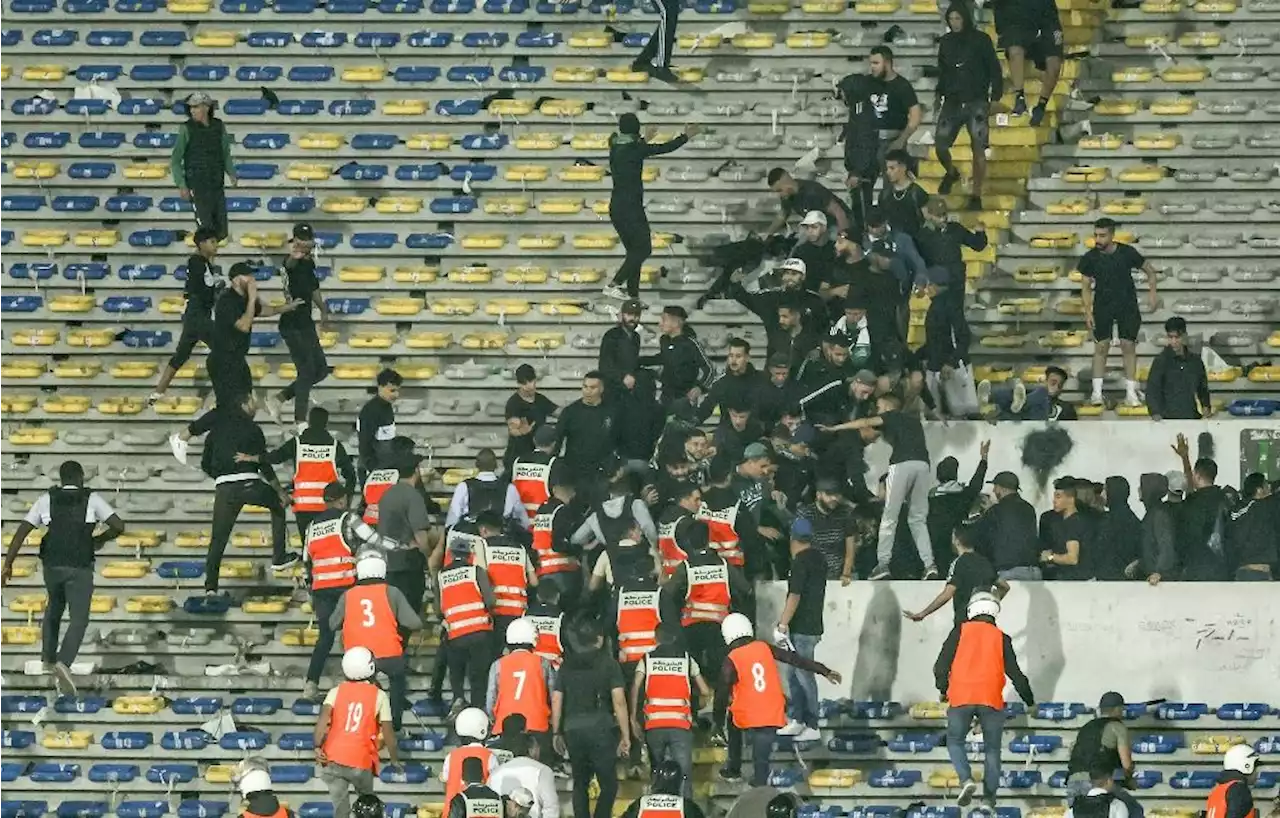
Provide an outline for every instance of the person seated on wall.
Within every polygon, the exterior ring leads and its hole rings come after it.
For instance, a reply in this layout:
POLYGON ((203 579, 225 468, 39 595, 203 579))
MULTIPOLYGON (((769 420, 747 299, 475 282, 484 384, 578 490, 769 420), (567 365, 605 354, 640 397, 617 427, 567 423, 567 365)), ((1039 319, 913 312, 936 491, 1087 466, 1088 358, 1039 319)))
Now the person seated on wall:
POLYGON ((1075 406, 1063 399, 1062 392, 1069 375, 1065 369, 1056 365, 1050 365, 1046 369, 1043 383, 1028 391, 1026 384, 1018 377, 996 387, 990 380, 983 380, 976 386, 980 406, 995 405, 996 411, 993 420, 1037 420, 1064 421, 1077 419, 1075 406))

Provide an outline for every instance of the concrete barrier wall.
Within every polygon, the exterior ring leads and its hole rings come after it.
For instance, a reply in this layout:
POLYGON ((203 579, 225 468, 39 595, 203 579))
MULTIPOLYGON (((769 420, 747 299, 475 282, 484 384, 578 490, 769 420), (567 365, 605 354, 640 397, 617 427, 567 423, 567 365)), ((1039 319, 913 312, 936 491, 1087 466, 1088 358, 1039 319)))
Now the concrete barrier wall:
MULTIPOLYGON (((1009 634, 1038 701, 1080 701, 1093 705, 1104 691, 1116 689, 1132 702, 1156 698, 1219 704, 1229 701, 1264 702, 1280 707, 1280 584, 1168 583, 1154 588, 1142 583, 1082 583, 1015 582, 997 624, 1009 634)), ((921 624, 904 619, 903 611, 921 611, 943 586, 941 582, 857 582, 847 587, 827 583, 823 637, 816 658, 845 675, 840 687, 819 679, 821 696, 911 702, 939 699, 931 668, 953 623, 950 604, 921 624)), ((760 584, 758 635, 770 639, 786 593, 785 583, 760 584)), ((1005 700, 1018 699, 1009 684, 1005 700)))

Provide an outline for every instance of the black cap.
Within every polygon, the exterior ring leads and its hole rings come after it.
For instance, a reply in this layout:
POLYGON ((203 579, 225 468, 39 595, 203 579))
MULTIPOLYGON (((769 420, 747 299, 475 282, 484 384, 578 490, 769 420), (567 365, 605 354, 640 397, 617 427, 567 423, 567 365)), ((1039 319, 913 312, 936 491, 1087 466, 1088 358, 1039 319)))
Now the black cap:
POLYGON ((323 500, 327 503, 339 500, 347 496, 347 490, 344 484, 337 481, 328 483, 323 491, 323 500))
POLYGON ((840 493, 842 489, 842 485, 840 480, 833 476, 824 476, 817 479, 815 486, 816 491, 826 493, 840 493))
POLYGON ((1119 693, 1115 691, 1109 691, 1103 694, 1099 702, 1099 710, 1105 710, 1124 707, 1126 703, 1124 697, 1119 693))
POLYGON ((292 236, 294 240, 303 241, 314 241, 314 231, 312 227, 309 223, 300 223, 295 225, 292 232, 292 236))
POLYGON ((791 358, 785 353, 776 353, 768 357, 767 366, 771 368, 780 367, 785 367, 789 368, 791 365, 791 358))
POLYGON ((684 320, 688 320, 688 315, 687 311, 683 306, 677 305, 669 305, 663 308, 663 313, 684 320))
POLYGON ((534 445, 539 447, 552 445, 556 442, 557 436, 557 430, 555 425, 551 424, 543 424, 535 429, 533 433, 533 441, 534 445))
POLYGON ((996 486, 1010 490, 1017 491, 1020 489, 1020 481, 1017 475, 1008 471, 1004 471, 997 474, 989 483, 996 486))
POLYGON ((644 310, 644 305, 640 300, 632 298, 624 301, 620 308, 620 312, 624 314, 641 315, 644 310))
POLYGON ((247 276, 254 277, 256 273, 254 266, 246 262, 237 262, 231 266, 228 272, 229 278, 233 279, 240 276, 247 276))
POLYGON ((853 343, 853 338, 845 331, 833 328, 830 332, 825 340, 826 342, 834 345, 848 347, 853 343))

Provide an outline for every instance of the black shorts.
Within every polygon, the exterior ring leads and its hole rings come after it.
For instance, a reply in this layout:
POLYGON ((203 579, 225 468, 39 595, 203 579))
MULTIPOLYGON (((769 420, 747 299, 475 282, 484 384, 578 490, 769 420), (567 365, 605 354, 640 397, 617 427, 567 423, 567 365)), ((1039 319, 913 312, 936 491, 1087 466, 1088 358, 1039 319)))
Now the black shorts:
POLYGON ((1095 302, 1093 310, 1094 320, 1094 339, 1099 342, 1110 341, 1114 338, 1124 341, 1136 342, 1142 319, 1136 298, 1125 303, 1105 302, 1099 303, 1095 302))
POLYGON ((1020 47, 1024 49, 1027 58, 1031 60, 1039 70, 1044 70, 1048 58, 1062 58, 1064 53, 1064 33, 1061 26, 1045 25, 1037 25, 1033 23, 1011 22, 997 28, 999 47, 1006 50, 1012 47, 1020 47))
POLYGON ((962 126, 969 131, 971 146, 975 154, 986 150, 989 144, 989 105, 985 100, 954 103, 945 98, 935 126, 935 146, 944 149, 952 148, 962 126))

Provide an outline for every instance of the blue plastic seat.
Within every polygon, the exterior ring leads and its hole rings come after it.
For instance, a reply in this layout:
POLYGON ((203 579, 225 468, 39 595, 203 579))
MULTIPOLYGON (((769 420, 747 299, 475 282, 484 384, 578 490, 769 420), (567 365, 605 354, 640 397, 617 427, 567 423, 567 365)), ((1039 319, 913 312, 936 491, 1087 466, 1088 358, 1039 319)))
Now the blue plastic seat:
POLYGON ((263 731, 255 730, 244 730, 242 731, 231 731, 224 734, 219 741, 219 746, 225 750, 253 751, 262 750, 272 742, 269 734, 263 731))
POLYGON ((286 133, 254 133, 245 135, 241 143, 246 149, 261 150, 280 150, 290 144, 290 136, 286 133))
POLYGON ((104 301, 102 307, 106 313, 139 314, 150 311, 152 304, 151 298, 143 296, 109 296, 104 301))
POLYGON ((378 4, 377 8, 379 12, 386 14, 416 15, 421 13, 423 9, 423 5, 422 0, 384 0, 378 4))
POLYGON ((453 33, 444 31, 421 31, 408 35, 408 46, 415 48, 446 48, 453 42, 453 33))
POLYGON ((450 234, 441 232, 431 233, 413 233, 406 237, 405 244, 409 249, 432 250, 441 250, 446 249, 453 244, 454 239, 450 234))
POLYGON ((1010 751, 1019 754, 1027 754, 1031 753, 1040 754, 1054 752, 1062 747, 1063 741, 1061 736, 1053 735, 1042 735, 1028 734, 1014 737, 1009 744, 1010 751))
POLYGON ((228 100, 223 109, 227 115, 236 116, 261 116, 267 113, 271 106, 267 99, 260 98, 228 100))
POLYGON ((354 150, 382 151, 394 149, 399 143, 399 137, 394 134, 370 133, 361 133, 353 136, 350 141, 350 147, 354 150))
POLYGON ((445 745, 445 737, 433 731, 408 734, 398 740, 398 747, 407 752, 428 752, 433 753, 441 751, 445 745))
POLYGON ((110 266, 104 262, 77 262, 66 264, 62 275, 66 280, 75 281, 99 281, 108 277, 110 272, 110 266))
POLYGON ((114 8, 118 13, 127 14, 152 15, 156 14, 161 8, 161 0, 117 0, 114 8))
POLYGON ((109 109, 109 105, 106 100, 96 99, 72 99, 67 101, 64 107, 65 111, 69 114, 80 116, 88 115, 95 116, 100 116, 106 114, 109 109))
POLYGON ((432 14, 446 14, 461 15, 470 14, 474 12, 476 8, 476 4, 475 0, 432 0, 429 7, 432 14))
POLYGON ((805 780, 805 776, 804 771, 796 768, 783 768, 779 769, 771 769, 767 778, 767 782, 769 786, 781 788, 789 788, 794 787, 805 780))
POLYGON ((132 98, 121 101, 117 109, 121 115, 132 116, 154 117, 158 115, 162 108, 162 100, 147 98, 132 98))
POLYGON ((328 112, 331 116, 368 116, 375 110, 376 102, 370 99, 346 99, 344 100, 335 100, 329 103, 328 112))
POLYGON ((509 145, 509 139, 506 134, 498 133, 491 134, 466 134, 460 140, 460 144, 463 149, 470 151, 501 150, 509 145))
POLYGON ((868 785, 874 788, 888 788, 892 789, 909 788, 921 782, 922 774, 920 770, 895 769, 891 770, 877 770, 870 773, 867 780, 868 785))
POLYGON ((86 36, 86 42, 89 46, 98 47, 118 48, 130 44, 133 39, 133 32, 128 30, 93 30, 86 36))
POLYGON ((140 213, 145 212, 153 206, 154 201, 152 197, 137 194, 116 195, 107 199, 105 207, 109 212, 120 213, 140 213))
POLYGON ((79 31, 70 27, 69 29, 38 29, 32 37, 32 45, 42 48, 63 48, 72 46, 78 41, 79 31))
POLYGON ((463 182, 467 180, 483 182, 492 180, 497 174, 497 169, 495 165, 476 162, 453 166, 450 172, 450 178, 459 182, 463 182))
POLYGON ((0 246, 8 246, 12 241, 14 237, 14 231, 6 229, 0 231, 0 246))
POLYGON ((36 762, 31 765, 27 775, 33 782, 44 783, 69 783, 79 778, 81 770, 79 764, 59 762, 36 762))
POLYGON ((1204 703, 1180 702, 1168 702, 1157 706, 1156 717, 1162 720, 1185 721, 1197 720, 1201 717, 1208 714, 1210 708, 1204 703))
POLYGON ((0 148, 9 149, 16 141, 16 133, 9 131, 0 132, 0 148))
MULTIPOLYGON (((284 706, 283 701, 280 697, 272 696, 241 696, 232 701, 231 708, 234 715, 272 715, 279 711, 284 706)), ((279 343, 279 333, 253 333, 253 335, 272 335, 276 336, 272 345, 279 343)))
POLYGON ((0 697, 0 713, 13 714, 36 713, 48 705, 48 701, 45 696, 39 695, 7 694, 0 697))
MULTIPOLYGON (((51 262, 14 263, 9 268, 10 277, 20 280, 46 280, 56 275, 59 269, 58 264, 51 262)), ((0 705, 0 712, 10 712, 3 709, 3 705, 0 705)), ((44 699, 39 697, 42 702, 44 699)))
POLYGON ((642 49, 648 42, 650 34, 641 32, 633 32, 625 35, 622 42, 623 48, 642 49))
POLYGON ((146 775, 146 780, 154 784, 189 783, 197 779, 199 774, 197 765, 189 763, 173 762, 154 764, 148 769, 146 775))
POLYGON ((97 131, 83 133, 79 138, 78 143, 81 148, 97 150, 115 150, 121 147, 127 138, 124 132, 115 131, 109 132, 97 131))
POLYGON ((56 99, 48 99, 32 97, 16 99, 10 109, 14 114, 22 116, 48 116, 58 109, 59 105, 56 99))
POLYGON ((549 0, 539 0, 535 7, 537 13, 544 15, 551 15, 564 16, 577 14, 581 9, 581 4, 575 0, 567 0, 563 3, 555 2, 549 2, 549 0))
MULTIPOLYGON (((111 731, 103 734, 100 743, 104 749, 113 750, 131 750, 148 748, 153 742, 153 737, 150 732, 142 731, 111 731)), ((150 299, 146 299, 149 305, 150 299)))
POLYGON ((397 66, 391 76, 396 82, 419 83, 433 82, 438 79, 442 70, 436 66, 427 66, 423 65, 407 66, 397 66))
POLYGON ((344 32, 322 31, 304 33, 300 41, 303 48, 343 48, 348 41, 348 35, 344 32))
MULTIPOLYGON (((0 801, 0 818, 39 818, 48 812, 48 803, 40 800, 7 800, 0 801)), ((10 6, 10 10, 16 10, 20 3, 16 2, 10 6)))
POLYGON ((279 764, 270 766, 269 770, 273 784, 302 784, 311 780, 315 776, 314 766, 309 764, 279 764))
POLYGON ((130 234, 128 238, 129 244, 134 247, 166 247, 174 242, 173 230, 151 229, 135 231, 130 234))
POLYGON ((207 716, 215 713, 222 708, 223 704, 222 696, 190 696, 176 698, 170 703, 170 708, 176 715, 184 715, 207 716))
POLYGON ((1227 411, 1234 416, 1245 417, 1263 417, 1268 416, 1280 410, 1280 401, 1264 399, 1237 399, 1227 406, 1227 411))
POLYGON ((442 116, 474 116, 482 110, 481 99, 444 99, 437 102, 435 106, 435 112, 442 116))
MULTIPOLYGON (((261 205, 261 198, 249 196, 235 196, 226 198, 227 213, 233 213, 246 214, 255 212, 261 205)), ((189 205, 191 203, 178 199, 179 202, 189 205)))
POLYGON ((930 752, 943 744, 943 738, 939 733, 922 731, 899 734, 887 742, 887 746, 890 751, 897 753, 925 753, 930 752))
MULTIPOLYGON (((36 736, 33 731, 4 729, 0 734, 0 747, 7 749, 26 749, 32 746, 36 740, 36 736)), ((6 300, 14 296, 0 296, 0 311, 8 311, 4 309, 6 300)))
POLYGON ((1173 774, 1169 782, 1171 788, 1182 790, 1188 789, 1195 790, 1210 790, 1216 785, 1220 772, 1216 770, 1195 770, 1193 771, 1181 771, 1173 774))
POLYGON ((370 309, 372 299, 350 297, 352 298, 327 298, 325 303, 329 311, 335 314, 348 315, 360 315, 370 309))
POLYGON ((45 197, 37 195, 7 195, 0 198, 0 211, 9 212, 35 212, 43 208, 45 203, 45 197))
POLYGON ((230 73, 230 67, 225 65, 186 65, 182 72, 183 79, 192 82, 220 82, 226 79, 230 73))
POLYGON ((21 29, 6 28, 0 31, 0 47, 11 47, 19 44, 23 38, 23 33, 21 29))
POLYGON ((558 32, 534 31, 525 31, 517 34, 516 45, 520 48, 554 48, 559 46, 563 41, 562 35, 558 32))
POLYGON ((27 294, 19 295, 0 295, 0 312, 15 313, 34 313, 43 307, 43 298, 37 295, 27 294))
POLYGON ((249 47, 258 48, 287 48, 292 42, 292 34, 288 32, 266 31, 262 32, 250 32, 246 39, 246 43, 249 47))
POLYGON ((279 66, 240 66, 236 72, 236 80, 242 82, 265 83, 272 83, 278 81, 283 74, 283 69, 279 66))
POLYGON ((109 7, 106 0, 64 0, 63 7, 63 11, 69 14, 101 14, 107 11, 109 7))
POLYGON ((158 64, 146 64, 136 65, 131 68, 129 74, 131 80, 142 83, 164 83, 173 79, 176 75, 176 67, 167 63, 158 64))
POLYGON ((280 333, 275 331, 250 332, 249 344, 251 348, 258 349, 271 349, 279 346, 282 342, 282 337, 280 333))
MULTIPOLYGON (((463 35, 463 45, 469 48, 502 48, 509 42, 509 35, 504 32, 469 32, 463 35)), ((484 66, 489 72, 488 76, 492 75, 492 67, 484 66)))
POLYGON ((522 84, 535 84, 543 82, 546 77, 546 68, 541 66, 504 66, 499 73, 499 78, 503 83, 522 84))
POLYGON ((298 812, 299 818, 333 818, 334 812, 334 808, 332 802, 306 802, 301 805, 298 812))
POLYGON ((526 13, 529 8, 529 4, 528 0, 486 0, 483 8, 485 13, 493 15, 518 15, 526 13))
POLYGON ((431 772, 430 768, 426 765, 414 762, 406 762, 399 767, 385 766, 380 769, 378 778, 385 783, 398 784, 423 784, 429 779, 431 772))
POLYGON ((158 281, 167 275, 167 268, 162 264, 128 264, 119 268, 117 275, 121 279, 131 281, 158 281))
MULTIPOLYGON (((446 76, 448 81, 457 83, 476 82, 484 83, 489 81, 494 76, 494 69, 489 66, 454 66, 447 69, 446 76)), ((480 47, 467 42, 468 38, 474 36, 470 34, 464 36, 463 41, 464 46, 473 48, 480 47)))
POLYGON ((168 330, 127 330, 120 339, 126 347, 141 349, 161 349, 170 346, 173 342, 173 333, 168 330))
POLYGON ((290 711, 293 715, 302 717, 311 718, 319 715, 320 709, 320 702, 300 698, 295 700, 290 707, 290 711))
POLYGON ((198 799, 184 799, 179 804, 177 812, 179 818, 222 818, 230 809, 229 803, 225 801, 198 799))
POLYGON ((40 149, 59 150, 66 147, 70 141, 71 137, 70 133, 65 131, 34 131, 26 134, 23 139, 23 146, 28 149, 40 149))
POLYGON ((262 0, 222 0, 218 7, 221 13, 230 15, 241 14, 255 15, 260 14, 266 9, 266 3, 262 0))
POLYGON ((104 818, 110 811, 110 806, 108 802, 102 801, 74 800, 70 801, 62 801, 58 806, 56 814, 60 818, 104 818))
POLYGON ((278 213, 304 214, 314 210, 316 203, 315 197, 309 196, 281 196, 269 198, 267 207, 269 212, 278 213))
MULTIPOLYGON (((185 200, 178 196, 168 196, 161 199, 159 206, 159 210, 164 213, 194 213, 194 207, 190 201, 185 200)), ((227 212, 231 212, 230 198, 227 198, 227 212)))
POLYGON ((1174 733, 1165 733, 1133 736, 1131 742, 1132 753, 1169 755, 1175 753, 1185 746, 1181 735, 1174 733))
MULTIPOLYGON (((272 163, 237 163, 235 167, 238 178, 245 180, 264 181, 272 179, 279 172, 279 165, 272 163)), ((279 134, 272 134, 268 135, 250 135, 254 136, 284 137, 284 144, 287 144, 287 135, 279 134)))
POLYGON ((1043 776, 1039 770, 1018 769, 1014 770, 1005 769, 1001 774, 1000 787, 1016 790, 1031 789, 1041 784, 1043 776))
POLYGON ((284 0, 274 4, 274 11, 279 14, 300 15, 313 14, 317 8, 316 0, 284 0))
POLYGON ((309 731, 304 732, 296 732, 282 733, 277 740, 277 746, 282 750, 290 752, 310 752, 314 750, 314 739, 313 734, 309 731))
POLYGON ((324 104, 322 100, 316 99, 302 99, 298 100, 283 100, 277 105, 277 114, 288 116, 304 116, 308 117, 315 116, 323 110, 324 104))
POLYGON ((1091 711, 1084 703, 1076 702, 1041 702, 1036 704, 1035 718, 1042 720, 1061 721, 1070 721, 1091 711))
POLYGON ((160 29, 146 31, 139 38, 140 44, 145 47, 175 48, 185 44, 188 40, 186 32, 181 29, 160 29))
POLYGON ((89 694, 82 694, 77 696, 62 695, 58 697, 54 704, 55 711, 64 714, 95 714, 110 708, 110 703, 104 696, 89 694))
POLYGON ((325 6, 326 13, 333 15, 353 15, 364 14, 367 10, 367 5, 365 0, 328 0, 325 6))
POLYGON ((115 164, 111 162, 76 162, 68 167, 67 173, 69 177, 75 179, 98 180, 109 178, 115 173, 115 164))
POLYGON ((396 233, 380 232, 363 232, 354 234, 351 239, 351 248, 356 249, 389 249, 398 243, 399 238, 396 233))
MULTIPOLYGON (((156 572, 159 577, 171 580, 194 579, 202 577, 204 573, 203 563, 192 560, 174 560, 162 562, 158 565, 156 572)), ((202 731, 190 731, 203 736, 208 736, 202 731)), ((181 734, 166 733, 165 738, 181 734)))
POLYGON ((116 813, 117 818, 160 818, 168 813, 168 802, 164 800, 129 800, 121 803, 117 806, 116 813))
MULTIPOLYGON (((342 234, 336 231, 315 231, 314 238, 317 246, 323 249, 332 249, 342 244, 343 240, 342 234)), ((319 266, 316 271, 317 276, 321 275, 319 266)))
POLYGON ((332 81, 334 74, 334 67, 327 65, 319 66, 295 66, 289 69, 287 77, 290 82, 303 83, 320 83, 332 81))
POLYGON ((1266 703, 1244 703, 1235 702, 1223 704, 1217 709, 1216 714, 1219 719, 1238 721, 1257 721, 1273 713, 1274 709, 1266 703))
POLYGON ((115 82, 124 70, 120 64, 92 64, 79 66, 76 70, 74 75, 79 82, 115 82))
POLYGON ((396 47, 400 41, 400 34, 393 32, 359 32, 353 41, 356 48, 366 48, 387 49, 396 47))
POLYGON ((177 132, 144 131, 135 135, 133 142, 134 147, 145 149, 162 150, 171 150, 177 144, 177 132))
POLYGON ((385 177, 389 166, 382 164, 369 164, 349 163, 341 168, 340 177, 347 181, 379 181, 385 177))

